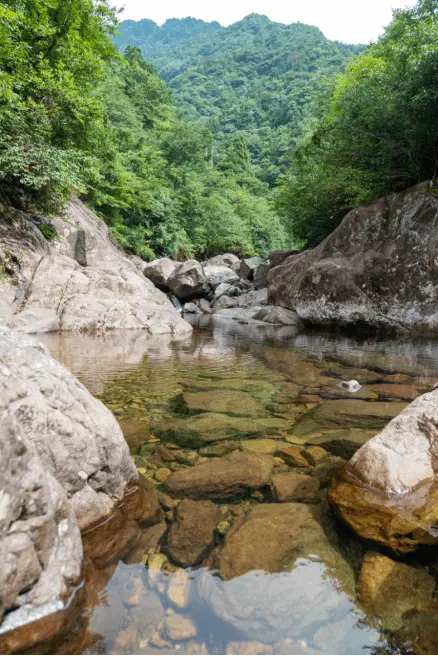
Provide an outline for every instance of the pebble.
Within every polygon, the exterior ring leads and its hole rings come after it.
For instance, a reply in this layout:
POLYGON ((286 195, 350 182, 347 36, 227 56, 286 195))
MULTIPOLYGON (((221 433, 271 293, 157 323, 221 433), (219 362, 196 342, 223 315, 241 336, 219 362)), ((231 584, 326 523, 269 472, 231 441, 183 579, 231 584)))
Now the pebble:
POLYGON ((226 521, 221 521, 217 526, 216 528, 217 532, 221 534, 221 535, 225 535, 229 530, 231 527, 230 523, 226 521))
POLYGON ((122 600, 126 605, 135 606, 140 604, 143 595, 145 591, 145 589, 141 578, 131 579, 126 583, 124 588, 122 600))
POLYGON ((164 482, 168 479, 171 474, 172 473, 170 469, 164 467, 162 468, 157 470, 155 474, 155 479, 160 482, 164 482))

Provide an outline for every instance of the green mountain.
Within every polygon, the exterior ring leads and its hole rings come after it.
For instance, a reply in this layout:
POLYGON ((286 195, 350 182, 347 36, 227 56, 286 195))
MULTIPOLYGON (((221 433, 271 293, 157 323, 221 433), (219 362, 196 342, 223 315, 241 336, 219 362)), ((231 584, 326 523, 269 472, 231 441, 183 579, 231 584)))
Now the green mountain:
POLYGON ((145 59, 156 67, 160 76, 173 91, 174 100, 189 120, 204 123, 214 135, 213 159, 220 161, 227 147, 238 137, 243 137, 249 149, 258 177, 272 185, 289 164, 289 154, 300 134, 300 123, 314 114, 313 103, 327 87, 333 74, 343 71, 348 60, 363 50, 363 46, 348 45, 326 39, 318 28, 298 23, 288 25, 272 22, 265 16, 253 14, 226 28, 216 22, 208 23, 192 18, 167 20, 161 27, 147 19, 137 22, 129 20, 120 23, 115 41, 121 51, 129 45, 139 46, 145 59))

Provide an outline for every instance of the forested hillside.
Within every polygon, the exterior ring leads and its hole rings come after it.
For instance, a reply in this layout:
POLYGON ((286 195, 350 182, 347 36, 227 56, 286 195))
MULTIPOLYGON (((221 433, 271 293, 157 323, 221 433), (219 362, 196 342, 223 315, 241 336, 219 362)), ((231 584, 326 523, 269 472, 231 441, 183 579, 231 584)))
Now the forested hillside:
POLYGON ((244 140, 238 138, 222 153, 221 162, 213 162, 213 142, 211 134, 205 126, 188 122, 174 105, 166 86, 136 48, 127 48, 123 57, 117 52, 110 39, 117 22, 116 15, 106 2, 95 3, 91 0, 8 0, 0 5, 0 192, 3 197, 48 212, 57 211, 72 191, 78 193, 106 219, 120 245, 146 259, 168 254, 177 257, 204 256, 226 251, 247 254, 263 253, 285 244, 285 233, 278 217, 268 202, 268 186, 256 178, 244 140))
POLYGON ((413 8, 396 11, 393 20, 377 43, 371 45, 363 55, 353 61, 344 75, 339 76, 325 114, 304 136, 294 154, 292 166, 283 182, 277 205, 290 232, 298 239, 304 239, 309 246, 314 246, 330 233, 349 210, 374 199, 437 176, 438 166, 438 0, 420 0, 413 8))
POLYGON ((191 18, 167 20, 161 28, 149 20, 121 22, 115 42, 122 51, 128 45, 139 46, 145 59, 155 65, 160 76, 172 90, 175 102, 190 120, 207 126, 213 135, 213 160, 220 161, 224 150, 237 135, 246 141, 258 177, 273 186, 289 161, 290 152, 300 134, 300 121, 312 117, 315 110, 313 102, 330 83, 333 74, 343 71, 350 58, 364 49, 360 46, 351 46, 327 40, 318 28, 298 23, 287 25, 272 22, 265 16, 253 14, 227 28, 191 18))

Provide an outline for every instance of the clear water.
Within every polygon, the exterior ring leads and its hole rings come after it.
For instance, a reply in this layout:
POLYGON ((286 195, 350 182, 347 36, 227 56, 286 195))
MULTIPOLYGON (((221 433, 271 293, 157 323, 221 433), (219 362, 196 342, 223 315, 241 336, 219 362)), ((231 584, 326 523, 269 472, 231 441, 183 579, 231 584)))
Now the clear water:
MULTIPOLYGON (((186 572, 184 608, 175 603, 168 589, 176 575, 171 563, 162 571, 148 569, 144 562, 144 530, 122 516, 115 516, 101 532, 84 538, 88 555, 85 584, 78 610, 69 632, 56 644, 39 647, 33 653, 223 654, 272 653, 295 654, 333 653, 338 654, 435 653, 438 648, 438 611, 413 609, 400 614, 399 623, 390 629, 356 599, 355 584, 365 552, 370 549, 337 524, 327 509, 323 521, 326 539, 305 545, 290 571, 250 571, 225 581, 220 578, 212 560, 186 572), (165 627, 172 615, 183 616, 191 622, 187 637, 170 639, 165 627)), ((211 412, 236 420, 245 416, 255 432, 230 438, 284 440, 293 433, 294 423, 318 403, 333 403, 323 392, 355 377, 371 395, 370 403, 400 403, 431 388, 438 377, 438 344, 364 339, 359 335, 346 338, 315 333, 292 336, 285 330, 262 330, 236 324, 221 323, 209 327, 197 326, 193 336, 178 342, 150 338, 143 334, 112 334, 99 338, 70 335, 46 335, 43 339, 52 354, 74 372, 81 381, 113 411, 144 474, 154 480, 156 470, 147 462, 159 434, 162 443, 176 442, 180 453, 195 461, 203 456, 185 428, 192 419, 211 412), (268 418, 280 420, 279 425, 257 430, 258 421, 268 418), (205 393, 200 407, 187 407, 186 399, 198 399, 198 392, 205 393)), ((320 426, 319 431, 358 430, 374 434, 379 428, 358 423, 351 417, 343 424, 331 418, 320 426)), ((255 496, 227 503, 223 514, 246 512, 262 500, 255 496)), ((217 418, 201 435, 204 444, 224 443, 217 418)), ((434 555, 411 558, 410 564, 435 573, 434 555)), ((323 485, 320 508, 325 508, 323 485)), ((166 485, 155 482, 164 493, 166 485)), ((274 503, 266 495, 263 503, 274 503)))

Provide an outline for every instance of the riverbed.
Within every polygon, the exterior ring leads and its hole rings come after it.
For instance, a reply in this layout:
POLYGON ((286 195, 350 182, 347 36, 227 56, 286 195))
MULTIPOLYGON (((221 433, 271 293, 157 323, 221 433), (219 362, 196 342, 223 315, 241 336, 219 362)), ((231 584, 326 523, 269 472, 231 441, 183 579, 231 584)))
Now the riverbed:
MULTIPOLYGON (((438 611, 433 602, 406 604, 406 594, 393 588, 373 608, 357 595, 357 585, 365 555, 377 547, 359 540, 333 516, 326 499, 330 480, 354 452, 418 395, 430 390, 438 378, 438 344, 432 342, 380 341, 356 333, 348 337, 309 332, 296 335, 286 329, 277 330, 224 322, 195 326, 193 335, 176 342, 139 333, 109 334, 101 338, 63 334, 46 335, 42 339, 53 355, 71 370, 117 416, 140 474, 150 480, 161 494, 164 516, 155 526, 142 526, 118 513, 97 533, 83 537, 88 560, 81 602, 67 634, 43 653, 210 654, 365 654, 436 653, 438 646, 438 611), (167 495, 166 480, 175 472, 239 451, 274 455, 278 474, 294 472, 317 479, 319 487, 312 497, 299 503, 281 503, 276 491, 267 487, 235 498, 213 500, 221 519, 213 541, 198 564, 186 568, 173 561, 165 544, 176 517, 178 501, 167 495), (290 516, 290 526, 285 530, 280 521, 290 516), (361 388, 353 390, 345 383, 357 381, 361 388), (252 567, 269 561, 269 568, 252 567)), ((433 578, 438 570, 435 555, 428 550, 402 561, 433 578)))

